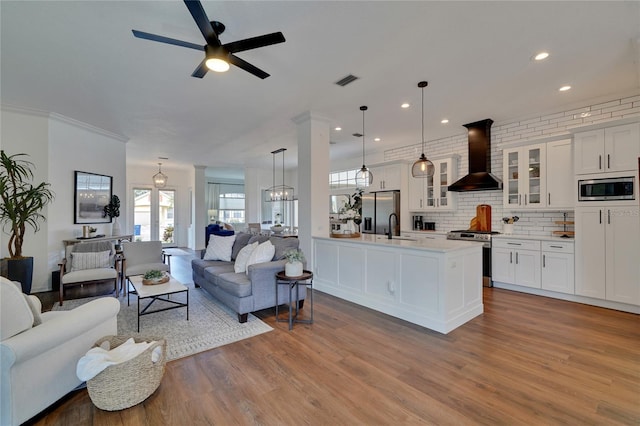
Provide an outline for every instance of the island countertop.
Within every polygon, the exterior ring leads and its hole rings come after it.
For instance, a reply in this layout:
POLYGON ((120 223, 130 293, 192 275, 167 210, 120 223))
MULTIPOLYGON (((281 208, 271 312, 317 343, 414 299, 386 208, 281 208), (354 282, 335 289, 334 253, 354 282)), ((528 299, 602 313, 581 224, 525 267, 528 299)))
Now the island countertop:
POLYGON ((444 253, 481 246, 478 242, 472 242, 456 240, 436 239, 424 240, 426 239, 416 239, 404 237, 394 237, 391 239, 384 235, 370 234, 363 234, 357 238, 342 238, 320 237, 316 236, 312 238, 338 242, 343 243, 361 244, 381 246, 414 249, 444 253))

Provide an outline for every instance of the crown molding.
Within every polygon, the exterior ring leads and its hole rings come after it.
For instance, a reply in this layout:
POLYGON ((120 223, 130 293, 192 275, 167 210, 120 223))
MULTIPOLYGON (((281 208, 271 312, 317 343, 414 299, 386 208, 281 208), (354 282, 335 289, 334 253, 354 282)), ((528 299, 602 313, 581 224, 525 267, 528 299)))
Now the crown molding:
POLYGON ((90 132, 126 143, 128 142, 129 138, 97 127, 71 118, 54 112, 50 112, 34 108, 6 104, 2 104, 0 107, 1 111, 11 112, 38 117, 43 117, 76 127, 90 132))

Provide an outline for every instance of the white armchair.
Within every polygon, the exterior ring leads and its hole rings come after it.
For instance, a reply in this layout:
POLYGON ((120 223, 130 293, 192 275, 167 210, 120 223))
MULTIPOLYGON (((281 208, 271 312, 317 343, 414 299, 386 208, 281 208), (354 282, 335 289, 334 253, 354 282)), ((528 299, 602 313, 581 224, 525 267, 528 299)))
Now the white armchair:
POLYGON ((82 383, 76 375, 76 366, 79 359, 102 337, 117 334, 117 315, 121 305, 115 298, 107 297, 92 301, 70 311, 61 311, 40 313, 41 307, 39 299, 34 296, 25 296, 21 291, 19 284, 0 277, 0 366, 1 370, 0 395, 0 425, 18 425, 28 420, 76 388, 82 383))
POLYGON ((164 253, 161 241, 144 241, 142 242, 130 242, 122 244, 122 270, 124 285, 124 294, 126 295, 128 289, 129 277, 145 274, 148 270, 156 270, 165 271, 170 273, 170 254, 164 253))

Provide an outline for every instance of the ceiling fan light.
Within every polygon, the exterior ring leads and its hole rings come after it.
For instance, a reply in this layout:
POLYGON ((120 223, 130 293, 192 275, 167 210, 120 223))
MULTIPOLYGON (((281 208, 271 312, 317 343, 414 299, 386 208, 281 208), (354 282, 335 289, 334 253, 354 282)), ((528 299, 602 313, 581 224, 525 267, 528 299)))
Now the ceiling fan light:
POLYGON ((206 60, 206 67, 215 72, 224 72, 228 71, 230 67, 228 63, 225 61, 221 59, 217 58, 211 58, 206 60))

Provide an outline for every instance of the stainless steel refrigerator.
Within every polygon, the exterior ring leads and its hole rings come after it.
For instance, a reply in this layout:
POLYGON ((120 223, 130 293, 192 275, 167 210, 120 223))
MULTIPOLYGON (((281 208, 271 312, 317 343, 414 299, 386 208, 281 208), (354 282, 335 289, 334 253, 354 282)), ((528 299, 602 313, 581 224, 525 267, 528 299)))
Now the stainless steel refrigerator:
POLYGON ((392 223, 393 235, 400 236, 400 191, 382 191, 378 192, 367 193, 362 195, 362 217, 361 232, 373 234, 388 234, 389 224, 389 218, 391 214, 395 213, 396 217, 392 219, 392 223))

